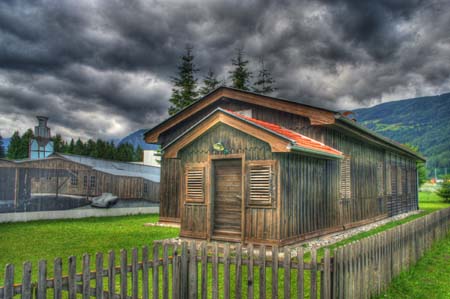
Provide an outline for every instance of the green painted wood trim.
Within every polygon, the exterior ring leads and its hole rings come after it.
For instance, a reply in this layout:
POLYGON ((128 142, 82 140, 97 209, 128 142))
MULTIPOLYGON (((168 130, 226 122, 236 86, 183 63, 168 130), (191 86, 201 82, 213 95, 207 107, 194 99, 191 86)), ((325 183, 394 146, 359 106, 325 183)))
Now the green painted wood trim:
POLYGON ((329 159, 341 159, 344 157, 341 155, 336 155, 327 153, 320 151, 310 149, 302 147, 296 145, 291 147, 291 151, 302 152, 302 153, 311 154, 316 156, 325 157, 329 159))

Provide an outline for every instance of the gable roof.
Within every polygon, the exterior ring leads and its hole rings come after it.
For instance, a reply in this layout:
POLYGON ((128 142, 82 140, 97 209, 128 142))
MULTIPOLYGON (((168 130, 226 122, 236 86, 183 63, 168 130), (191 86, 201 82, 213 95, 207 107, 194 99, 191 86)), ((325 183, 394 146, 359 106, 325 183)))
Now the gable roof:
POLYGON ((220 108, 216 109, 189 129, 175 139, 163 148, 164 154, 167 157, 172 158, 177 156, 178 151, 193 141, 198 136, 202 134, 218 123, 223 123, 266 142, 270 145, 273 152, 301 152, 312 155, 320 156, 323 158, 341 158, 343 157, 341 152, 322 143, 291 130, 282 127, 278 125, 262 121, 234 112, 220 108))
POLYGON ((329 110, 279 98, 276 98, 247 91, 226 87, 219 87, 207 95, 188 106, 151 129, 144 133, 146 143, 157 143, 160 134, 186 119, 197 112, 223 98, 229 98, 269 108, 303 116, 310 119, 311 124, 315 125, 324 124, 333 124, 335 121, 335 115, 337 112, 329 110))
POLYGON ((228 98, 261 106, 298 115, 309 118, 311 125, 331 125, 342 129, 349 133, 359 132, 355 135, 357 135, 378 145, 389 148, 408 155, 418 160, 423 161, 427 160, 423 156, 418 153, 395 141, 385 137, 370 130, 345 117, 338 112, 330 110, 280 98, 276 98, 247 91, 222 86, 178 112, 156 126, 144 133, 146 143, 157 143, 160 134, 168 130, 206 107, 223 98, 228 98))

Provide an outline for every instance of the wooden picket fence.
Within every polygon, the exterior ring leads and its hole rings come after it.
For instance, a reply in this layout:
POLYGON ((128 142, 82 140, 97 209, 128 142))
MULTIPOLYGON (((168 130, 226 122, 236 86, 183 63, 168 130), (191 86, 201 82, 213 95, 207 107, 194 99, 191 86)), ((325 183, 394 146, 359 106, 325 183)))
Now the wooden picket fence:
POLYGON ((60 257, 54 260, 52 268, 49 268, 46 261, 39 261, 34 282, 32 278, 32 265, 28 262, 24 262, 21 283, 15 284, 14 266, 9 264, 5 268, 4 286, 0 288, 0 299, 24 298, 53 299, 66 298, 132 299, 141 298, 267 298, 319 298, 369 298, 384 291, 395 276, 415 263, 434 242, 448 235, 450 220, 450 208, 420 218, 334 250, 331 258, 329 249, 325 249, 323 259, 317 261, 317 251, 313 250, 305 256, 303 247, 278 249, 275 245, 271 248, 235 245, 228 244, 184 242, 180 244, 161 242, 154 242, 151 257, 149 247, 145 246, 140 250, 133 248, 130 253, 121 249, 119 257, 111 250, 106 257, 101 253, 96 253, 95 258, 85 254, 77 264, 77 257, 70 256, 63 272, 63 261, 60 257))
POLYGON ((94 270, 91 266, 91 256, 87 254, 83 255, 81 263, 81 273, 77 269, 77 259, 73 256, 69 257, 67 267, 67 275, 63 275, 62 258, 55 259, 53 265, 53 277, 49 278, 47 261, 39 261, 36 282, 32 282, 31 276, 32 272, 31 263, 24 263, 22 283, 14 285, 14 265, 6 265, 4 285, 0 290, 0 298, 11 299, 18 294, 22 298, 67 298, 71 299, 80 298, 86 299, 92 297, 103 299, 116 298, 166 298, 265 298, 267 294, 277 299, 279 295, 285 298, 306 298, 316 298, 320 293, 327 298, 331 295, 331 266, 330 251, 326 249, 324 259, 318 263, 316 249, 311 252, 310 262, 305 261, 303 247, 292 249, 284 248, 282 252, 275 246, 268 251, 264 245, 254 249, 252 244, 244 248, 237 244, 230 250, 230 244, 226 243, 219 247, 217 243, 204 243, 198 244, 194 242, 177 244, 154 242, 152 258, 149 258, 149 248, 143 246, 139 262, 137 248, 131 250, 131 263, 128 263, 128 254, 126 250, 120 250, 119 265, 116 265, 116 256, 113 250, 108 253, 107 267, 102 253, 96 253, 94 270))
POLYGON ((450 230, 450 207, 414 220, 385 231, 334 250, 333 298, 370 298, 384 292, 393 278, 417 262, 434 242, 447 237, 450 230))

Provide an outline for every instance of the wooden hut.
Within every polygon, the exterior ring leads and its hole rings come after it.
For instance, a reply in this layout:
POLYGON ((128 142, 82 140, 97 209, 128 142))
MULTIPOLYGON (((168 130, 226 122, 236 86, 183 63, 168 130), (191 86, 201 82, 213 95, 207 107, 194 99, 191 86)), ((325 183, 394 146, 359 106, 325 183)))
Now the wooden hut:
POLYGON ((337 112, 294 102, 229 88, 221 87, 145 133, 147 143, 159 143, 162 147, 162 159, 160 197, 160 221, 180 222, 181 226, 180 236, 212 240, 218 240, 285 245, 316 236, 357 226, 418 208, 417 176, 416 163, 424 158, 400 144, 372 132, 337 112))
POLYGON ((159 198, 159 167, 155 167, 132 163, 103 160, 82 156, 55 153, 46 158, 38 159, 31 159, 16 161, 0 160, 0 212, 12 212, 38 210, 69 209, 88 203, 87 198, 101 195, 106 192, 114 194, 121 200, 141 200, 157 202, 159 198))

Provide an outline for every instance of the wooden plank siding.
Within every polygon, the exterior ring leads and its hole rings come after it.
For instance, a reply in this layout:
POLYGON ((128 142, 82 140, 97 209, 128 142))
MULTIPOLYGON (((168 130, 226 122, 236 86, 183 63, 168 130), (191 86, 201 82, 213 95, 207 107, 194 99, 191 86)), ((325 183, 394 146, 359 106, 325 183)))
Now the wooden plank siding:
POLYGON ((161 189, 161 219, 179 220, 182 215, 194 215, 201 220, 182 220, 181 235, 204 238, 209 225, 204 223, 213 221, 207 216, 208 204, 181 203, 181 176, 185 163, 206 163, 211 155, 221 154, 213 151, 212 145, 220 141, 231 154, 243 154, 246 161, 261 160, 274 160, 278 162, 279 177, 278 182, 280 186, 276 205, 272 207, 245 207, 244 235, 246 241, 257 243, 288 243, 326 233, 344 229, 416 209, 418 208, 417 188, 417 173, 415 159, 407 153, 403 154, 389 145, 385 145, 366 133, 351 134, 338 124, 326 125, 311 125, 309 118, 229 98, 222 98, 159 135, 159 142, 163 147, 202 119, 218 107, 232 111, 251 110, 253 118, 276 124, 297 132, 321 142, 338 150, 350 157, 351 198, 340 198, 340 160, 329 160, 293 153, 272 153, 268 144, 252 136, 223 124, 218 124, 211 128, 188 144, 178 152, 178 159, 168 159, 162 156, 161 189), (401 187, 397 187, 399 179, 401 187))
MULTIPOLYGON (((214 152, 212 145, 220 141, 229 152, 229 155, 238 154, 240 153, 245 154, 245 161, 260 160, 271 160, 273 156, 268 144, 263 142, 240 131, 222 124, 219 124, 195 140, 179 152, 182 170, 187 163, 207 163, 210 157, 222 153, 214 152)), ((277 243, 278 237, 278 220, 276 207, 252 207, 246 206, 245 211, 245 236, 248 241, 267 240, 277 243)), ((182 202, 183 212, 183 218, 181 224, 181 236, 202 237, 206 236, 207 222, 207 203, 188 203, 182 202), (186 219, 195 215, 194 219, 186 219)), ((165 199, 161 198, 161 202, 165 199)), ((210 219, 211 223, 214 219, 210 219)))

